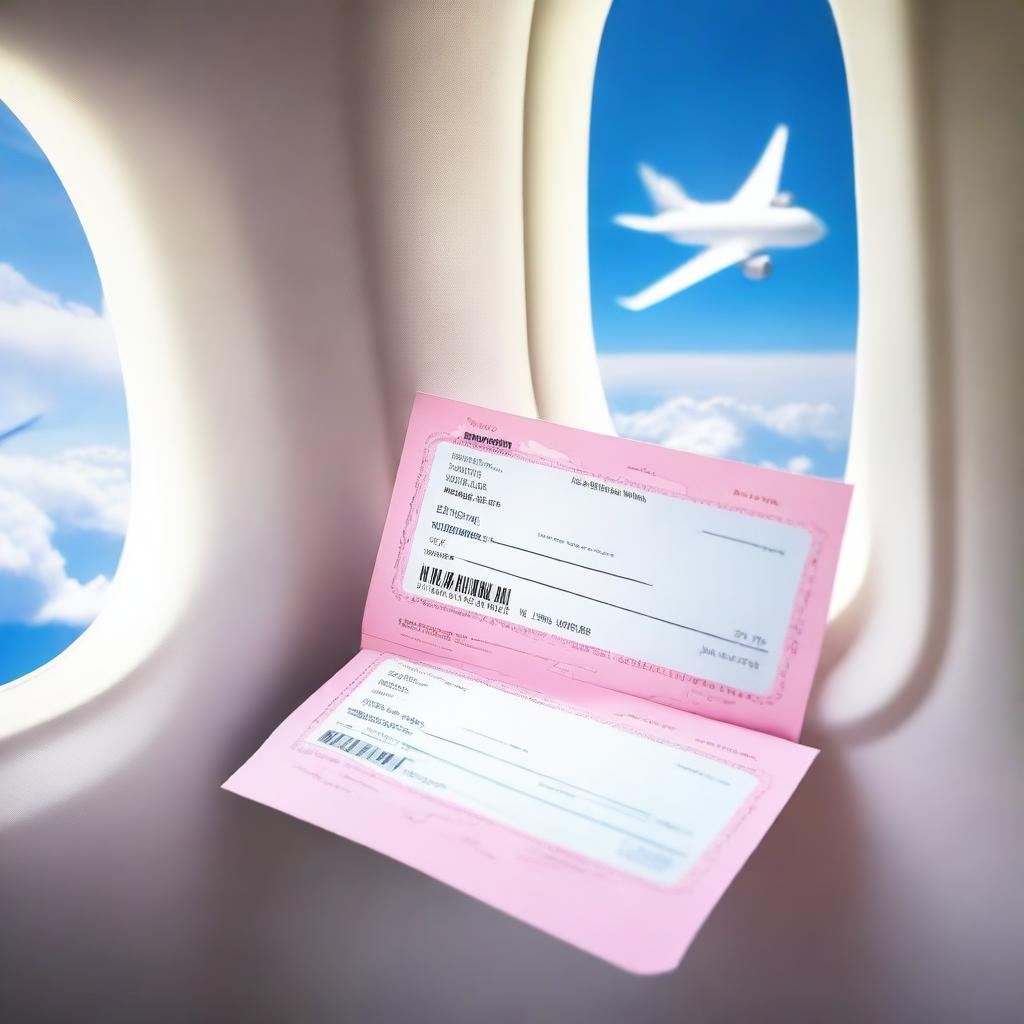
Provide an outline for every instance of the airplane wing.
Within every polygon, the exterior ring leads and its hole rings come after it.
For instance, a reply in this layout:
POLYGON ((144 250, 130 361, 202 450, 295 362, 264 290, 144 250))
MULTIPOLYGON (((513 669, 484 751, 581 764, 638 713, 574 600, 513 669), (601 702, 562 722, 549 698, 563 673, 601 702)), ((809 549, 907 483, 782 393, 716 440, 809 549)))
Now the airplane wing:
POLYGON ((630 214, 619 214, 613 217, 613 222, 618 225, 633 230, 647 233, 664 234, 679 229, 679 212, 674 210, 651 216, 630 214))
POLYGON ((751 206, 768 206, 778 194, 782 168, 788 137, 788 127, 780 124, 775 130, 756 166, 730 202, 751 206))
POLYGON ((655 304, 730 266, 743 261, 752 255, 752 251, 746 244, 733 242, 706 249, 672 272, 642 291, 630 297, 617 299, 618 303, 629 310, 638 311, 655 304))
POLYGON ((30 429, 42 418, 42 414, 37 414, 11 428, 0 432, 0 444, 19 434, 30 429))

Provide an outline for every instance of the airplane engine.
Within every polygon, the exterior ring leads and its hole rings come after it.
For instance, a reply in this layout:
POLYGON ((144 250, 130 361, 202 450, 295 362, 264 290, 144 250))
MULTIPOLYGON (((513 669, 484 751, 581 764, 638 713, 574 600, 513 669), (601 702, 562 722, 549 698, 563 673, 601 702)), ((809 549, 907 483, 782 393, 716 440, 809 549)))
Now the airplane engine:
POLYGON ((743 274, 750 280, 762 280, 771 276, 772 270, 772 264, 770 255, 763 254, 751 258, 745 261, 742 265, 743 274))
POLYGON ((794 201, 794 194, 789 191, 782 191, 777 194, 771 202, 770 206, 783 208, 791 206, 794 201))

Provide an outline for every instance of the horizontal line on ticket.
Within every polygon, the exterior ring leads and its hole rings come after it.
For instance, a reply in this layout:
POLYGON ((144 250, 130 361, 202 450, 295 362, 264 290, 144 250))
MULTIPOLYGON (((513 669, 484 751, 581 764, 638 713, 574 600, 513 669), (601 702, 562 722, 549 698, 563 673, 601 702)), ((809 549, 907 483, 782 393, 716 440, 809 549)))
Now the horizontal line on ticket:
POLYGON ((634 609, 615 604, 611 602, 510 572, 499 567, 482 563, 459 556, 455 556, 460 560, 472 565, 561 592, 668 625, 764 654, 769 653, 768 649, 716 634, 691 626, 669 620, 634 609))
POLYGON ((771 547, 757 542, 718 533, 708 530, 702 530, 702 534, 742 544, 760 549, 770 553, 785 555, 785 551, 778 548, 771 547))
POLYGON ((547 554, 497 540, 492 537, 489 543, 546 558, 550 560, 577 567, 627 581, 650 587, 651 583, 598 568, 547 554))

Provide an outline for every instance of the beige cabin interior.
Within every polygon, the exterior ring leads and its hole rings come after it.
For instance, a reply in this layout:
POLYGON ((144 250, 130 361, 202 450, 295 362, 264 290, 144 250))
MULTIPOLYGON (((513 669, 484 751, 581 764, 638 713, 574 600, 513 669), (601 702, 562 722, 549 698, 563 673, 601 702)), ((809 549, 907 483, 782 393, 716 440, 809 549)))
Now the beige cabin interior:
POLYGON ((412 394, 418 389, 594 429, 610 429, 590 330, 585 192, 590 93, 606 0, 300 0, 296 2, 38 0, 0 4, 0 97, 32 132, 62 178, 92 244, 121 350, 132 438, 134 506, 122 564, 107 608, 77 644, 27 680, 0 690, 0 1013, 6 1021, 196 1021, 1011 1021, 1021 1010, 1024 631, 1020 628, 1024 503, 1020 255, 1024 7, 1010 0, 833 0, 850 83, 855 152, 861 292, 854 460, 861 572, 850 603, 831 624, 804 740, 825 752, 675 973, 649 979, 627 975, 375 853, 221 792, 219 786, 292 708, 351 656, 412 394))

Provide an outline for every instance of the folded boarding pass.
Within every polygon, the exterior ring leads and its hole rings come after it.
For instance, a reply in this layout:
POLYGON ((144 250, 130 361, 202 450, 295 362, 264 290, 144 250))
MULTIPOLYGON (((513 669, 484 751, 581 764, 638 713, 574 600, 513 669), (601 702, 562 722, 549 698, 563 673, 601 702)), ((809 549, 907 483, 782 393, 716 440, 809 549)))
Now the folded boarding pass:
POLYGON ((851 490, 847 485, 623 440, 425 395, 416 398, 365 608, 361 652, 282 723, 225 788, 375 849, 629 971, 653 973, 674 969, 704 920, 787 801, 817 752, 796 742, 817 663, 851 490))

